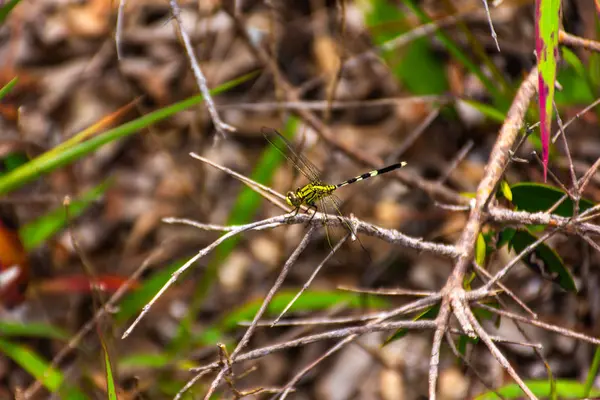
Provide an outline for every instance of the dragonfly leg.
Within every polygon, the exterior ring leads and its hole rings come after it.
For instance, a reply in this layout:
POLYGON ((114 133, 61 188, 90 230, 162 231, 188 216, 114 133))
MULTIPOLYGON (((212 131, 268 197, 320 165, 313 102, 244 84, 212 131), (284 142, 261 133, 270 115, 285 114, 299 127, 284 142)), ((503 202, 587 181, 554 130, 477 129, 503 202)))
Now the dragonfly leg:
POLYGON ((312 209, 314 209, 314 211, 309 220, 307 224, 308 225, 310 225, 316 214, 317 210, 317 206, 313 204, 314 205, 310 205, 306 212, 307 213, 312 209))
POLYGON ((300 209, 300 207, 296 207, 290 214, 286 219, 286 223, 291 223, 291 221, 298 213, 300 209))

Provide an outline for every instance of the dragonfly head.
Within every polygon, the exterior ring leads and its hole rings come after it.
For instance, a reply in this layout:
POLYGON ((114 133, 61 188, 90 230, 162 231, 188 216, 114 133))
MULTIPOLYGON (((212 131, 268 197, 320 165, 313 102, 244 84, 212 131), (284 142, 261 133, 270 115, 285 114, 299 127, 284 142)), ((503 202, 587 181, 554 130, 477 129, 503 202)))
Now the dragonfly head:
POLYGON ((289 191, 286 195, 286 202, 291 206, 297 208, 301 206, 302 204, 302 199, 293 191, 289 191))

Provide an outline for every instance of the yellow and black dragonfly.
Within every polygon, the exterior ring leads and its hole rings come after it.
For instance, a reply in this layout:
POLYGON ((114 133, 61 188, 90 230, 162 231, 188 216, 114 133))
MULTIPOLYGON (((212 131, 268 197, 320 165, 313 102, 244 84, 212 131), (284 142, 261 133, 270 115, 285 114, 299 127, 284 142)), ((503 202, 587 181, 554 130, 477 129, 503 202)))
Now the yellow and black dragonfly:
MULTIPOLYGON (((332 208, 337 214, 342 215, 340 210, 341 202, 339 198, 333 194, 338 189, 344 186, 399 169, 405 166, 406 162, 395 163, 386 167, 368 172, 337 184, 330 184, 324 183, 321 179, 321 172, 315 165, 304 156, 300 154, 288 140, 275 129, 263 128, 262 132, 268 142, 280 151, 291 163, 298 171, 308 179, 308 183, 292 191, 287 192, 286 197, 286 201, 290 206, 295 208, 295 214, 304 205, 317 211, 317 203, 319 203, 320 210, 326 213, 332 208)), ((348 226, 353 236, 354 234, 353 230, 348 226)))

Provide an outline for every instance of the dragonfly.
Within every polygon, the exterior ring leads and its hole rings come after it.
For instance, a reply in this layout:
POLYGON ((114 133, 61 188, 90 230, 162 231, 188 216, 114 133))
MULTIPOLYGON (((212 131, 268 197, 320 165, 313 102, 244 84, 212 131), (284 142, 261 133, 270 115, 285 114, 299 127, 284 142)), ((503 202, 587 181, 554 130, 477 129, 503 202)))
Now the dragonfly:
MULTIPOLYGON (((339 215, 343 216, 340 210, 341 204, 340 199, 333 193, 339 188, 373 177, 387 173, 404 167, 407 163, 403 162, 392 164, 383 168, 374 170, 352 178, 337 184, 330 184, 324 183, 321 179, 322 173, 313 163, 304 156, 295 150, 294 146, 280 133, 274 129, 263 128, 262 132, 267 141, 277 149, 296 169, 300 173, 306 177, 309 183, 295 189, 286 193, 286 201, 288 205, 294 208, 294 214, 295 216, 303 205, 316 212, 318 202, 322 211, 326 211, 330 208, 334 209, 339 215)), ((356 236, 354 230, 346 224, 347 228, 349 229, 352 236, 356 236)))

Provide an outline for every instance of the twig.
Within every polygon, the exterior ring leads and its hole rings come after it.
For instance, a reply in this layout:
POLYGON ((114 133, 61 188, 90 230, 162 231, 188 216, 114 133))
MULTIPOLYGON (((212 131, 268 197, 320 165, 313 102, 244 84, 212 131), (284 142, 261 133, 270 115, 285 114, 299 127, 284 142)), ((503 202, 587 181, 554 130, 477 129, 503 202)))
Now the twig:
POLYGON ((561 327, 543 322, 538 319, 532 319, 510 312, 491 307, 484 304, 479 303, 474 306, 483 309, 493 313, 513 320, 518 321, 550 331, 558 333, 564 336, 569 337, 596 345, 600 345, 600 338, 596 338, 586 335, 561 327))
POLYGON ((351 287, 342 285, 337 287, 337 289, 342 290, 364 294, 386 295, 391 296, 429 296, 435 293, 430 291, 421 291, 405 289, 395 288, 396 289, 381 288, 377 289, 361 288, 351 287))
POLYGON ((386 163, 394 162, 400 158, 414 143, 425 131, 437 117, 440 111, 439 108, 436 108, 431 111, 423 121, 406 137, 397 149, 390 154, 386 159, 386 163))
POLYGON ((235 128, 223 122, 220 117, 217 111, 209 89, 208 88, 206 79, 196 59, 190 39, 183 26, 180 14, 180 8, 176 0, 168 0, 176 23, 176 27, 183 41, 185 50, 189 60, 197 83, 207 105, 209 113, 217 131, 223 138, 226 136, 224 132, 234 132, 235 128))
MULTIPOLYGON (((257 323, 265 312, 272 299, 283 283, 289 271, 302 252, 307 246, 314 231, 316 225, 312 224, 305 236, 292 254, 288 259, 282 269, 276 281, 271 288, 263 301, 252 322, 230 356, 233 361, 241 351, 242 351, 249 341, 254 331, 257 327, 257 323)), ((214 379, 205 396, 205 400, 209 400, 212 395, 220 383, 222 378, 226 375, 229 367, 225 365, 219 375, 214 379)))
POLYGON ((600 42, 592 40, 581 38, 570 34, 560 29, 559 34, 559 43, 573 47, 579 47, 596 52, 600 52, 600 42))
POLYGON ((485 292, 489 291, 492 285, 501 280, 515 264, 537 248, 539 245, 558 232, 560 228, 556 228, 549 232, 548 232, 534 242, 529 245, 524 249, 514 258, 499 271, 481 288, 476 291, 482 290, 481 291, 485 292))
POLYGON ((493 392, 501 399, 507 399, 499 393, 478 371, 470 362, 464 355, 459 352, 449 332, 446 332, 445 336, 448 344, 452 351, 456 357, 461 359, 461 360, 475 375, 479 380, 488 390, 493 392))
POLYGON ((289 207, 283 202, 275 201, 270 195, 283 201, 286 197, 266 186, 253 180, 246 176, 210 160, 199 155, 193 152, 189 153, 191 157, 197 159, 214 167, 234 177, 270 201, 277 206, 284 210, 289 210, 289 207))
POLYGON ((439 359, 442 339, 447 330, 447 326, 450 315, 450 307, 446 304, 448 301, 445 297, 440 306, 440 310, 435 321, 436 327, 432 343, 432 347, 429 365, 428 380, 429 400, 436 400, 436 393, 437 379, 439 371, 439 359))
POLYGON ((330 108, 338 110, 371 107, 377 107, 389 105, 404 105, 409 106, 416 103, 437 103, 445 104, 451 101, 451 97, 433 95, 416 96, 355 100, 341 101, 343 100, 334 101, 330 104, 325 100, 304 100, 275 102, 240 103, 224 104, 216 105, 217 109, 234 109, 252 111, 260 111, 269 112, 280 109, 291 111, 301 109, 320 111, 330 108))
POLYGON ((529 388, 510 364, 506 358, 491 339, 487 332, 483 329, 470 309, 466 307, 465 311, 475 331, 479 337, 486 345, 494 357, 508 373, 522 390, 530 399, 537 400, 537 398, 533 392, 529 388))
POLYGON ((317 267, 313 272, 309 278, 305 283, 301 289, 287 305, 284 309, 274 321, 271 325, 271 328, 278 324, 279 320, 286 314, 289 309, 296 301, 304 291, 306 291, 318 273, 325 264, 339 249, 347 240, 350 236, 350 233, 347 233, 344 238, 342 238, 317 267))
POLYGON ((472 148, 474 144, 473 140, 469 140, 459 151, 444 172, 438 179, 438 183, 442 184, 445 182, 456 168, 464 159, 468 154, 468 153, 472 148))
POLYGON ((118 10, 116 23, 115 34, 115 42, 117 58, 118 60, 122 60, 123 57, 121 44, 123 33, 124 14, 126 2, 126 0, 120 0, 118 10))
MULTIPOLYGON (((532 310, 507 287, 501 282, 497 281, 495 284, 505 293, 516 303, 534 318, 534 319, 538 317, 536 313, 532 310)), ((488 279, 492 279, 492 275, 486 270, 474 261, 473 263, 475 270, 488 279)))
POLYGON ((135 327, 148 312, 152 306, 158 299, 178 278, 185 271, 198 260, 210 252, 225 240, 233 236, 242 232, 273 223, 281 223, 281 216, 260 221, 242 226, 236 229, 226 233, 209 245, 201 250, 171 275, 170 279, 166 282, 150 301, 145 305, 137 318, 122 335, 122 340, 128 336, 129 336, 135 327))
MULTIPOLYGON (((593 102, 578 113, 568 121, 565 123, 563 128, 565 129, 572 123, 577 119, 578 119, 583 115, 588 112, 593 108, 600 104, 600 97, 593 102)), ((552 139, 553 144, 557 139, 560 134, 559 130, 552 139)))

